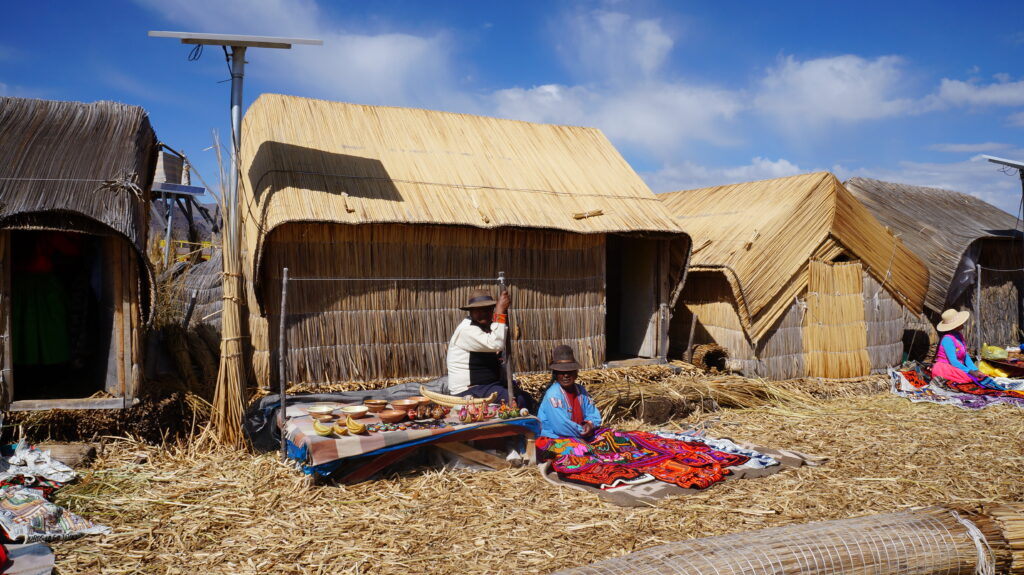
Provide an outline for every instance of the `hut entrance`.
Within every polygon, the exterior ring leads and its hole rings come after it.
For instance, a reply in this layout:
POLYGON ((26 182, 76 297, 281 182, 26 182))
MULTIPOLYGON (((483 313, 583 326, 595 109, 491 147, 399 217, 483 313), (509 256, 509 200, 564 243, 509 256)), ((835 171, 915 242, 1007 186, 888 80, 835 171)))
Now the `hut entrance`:
POLYGON ((5 260, 10 262, 8 324, 7 367, 13 381, 13 400, 85 398, 108 389, 107 380, 118 381, 117 362, 110 360, 115 318, 115 305, 110 256, 115 238, 82 233, 14 230, 4 234, 10 257, 5 260))
POLYGON ((871 363, 867 348, 867 330, 864 305, 863 274, 860 262, 833 263, 811 260, 809 267, 809 277, 804 332, 804 345, 807 361, 807 372, 810 377, 843 378, 863 376, 870 373, 871 363))
POLYGON ((667 341, 667 333, 663 337, 660 333, 662 325, 658 312, 659 302, 665 301, 663 295, 667 290, 667 277, 661 272, 667 265, 667 250, 663 242, 651 239, 609 235, 607 239, 606 321, 607 353, 609 362, 643 358, 655 358, 664 356, 667 351, 660 350, 660 343, 667 341))

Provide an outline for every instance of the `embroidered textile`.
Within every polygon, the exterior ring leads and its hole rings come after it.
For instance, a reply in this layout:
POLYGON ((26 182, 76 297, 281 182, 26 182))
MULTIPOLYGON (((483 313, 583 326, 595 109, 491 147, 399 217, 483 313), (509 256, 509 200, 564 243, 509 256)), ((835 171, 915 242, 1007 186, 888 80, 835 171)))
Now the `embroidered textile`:
POLYGON ((108 527, 96 524, 47 501, 38 491, 18 486, 0 487, 0 526, 9 540, 28 543, 42 541, 67 540, 77 538, 87 534, 103 534, 111 532, 108 527))
POLYGON ((742 465, 750 461, 748 456, 718 451, 699 441, 688 441, 665 437, 642 431, 621 431, 608 428, 599 428, 590 439, 538 437, 536 446, 553 457, 552 467, 563 480, 606 489, 626 484, 658 480, 686 488, 703 489, 723 480, 730 472, 726 467, 742 465))

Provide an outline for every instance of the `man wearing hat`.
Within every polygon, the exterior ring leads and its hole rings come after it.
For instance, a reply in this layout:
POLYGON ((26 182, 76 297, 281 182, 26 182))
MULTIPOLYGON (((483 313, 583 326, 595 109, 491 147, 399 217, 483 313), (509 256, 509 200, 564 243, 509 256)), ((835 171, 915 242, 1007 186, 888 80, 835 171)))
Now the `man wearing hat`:
MULTIPOLYGON (((461 309, 468 312, 468 317, 458 325, 449 343, 447 358, 449 394, 460 396, 485 397, 497 391, 499 400, 509 401, 507 387, 504 383, 500 354, 504 351, 507 331, 507 313, 510 303, 510 295, 504 290, 496 301, 487 290, 475 290, 461 309)), ((533 410, 534 401, 515 385, 514 390, 517 406, 533 410)))

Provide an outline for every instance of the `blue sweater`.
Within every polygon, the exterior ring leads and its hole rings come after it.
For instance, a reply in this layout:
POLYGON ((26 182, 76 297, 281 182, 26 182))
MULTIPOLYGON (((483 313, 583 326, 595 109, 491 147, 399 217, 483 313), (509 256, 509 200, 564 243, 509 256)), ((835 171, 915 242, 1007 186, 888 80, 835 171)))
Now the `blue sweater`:
MULTIPOLYGON (((572 421, 570 404, 559 384, 555 382, 550 385, 540 403, 538 414, 542 427, 541 436, 552 438, 564 437, 575 438, 582 437, 582 426, 572 421)), ((584 415, 583 419, 592 423, 595 427, 599 427, 601 423, 601 416, 585 388, 577 383, 576 387, 579 394, 579 401, 584 415)))

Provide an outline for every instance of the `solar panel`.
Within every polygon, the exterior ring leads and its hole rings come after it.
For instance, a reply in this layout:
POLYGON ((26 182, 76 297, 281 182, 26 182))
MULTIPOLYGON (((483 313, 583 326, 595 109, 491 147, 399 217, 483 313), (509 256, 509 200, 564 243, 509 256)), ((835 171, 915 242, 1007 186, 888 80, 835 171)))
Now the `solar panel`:
POLYGON ((149 37, 179 38, 183 44, 192 44, 215 45, 239 47, 256 47, 289 49, 293 44, 308 45, 323 45, 322 40, 314 39, 276 37, 202 33, 171 31, 149 31, 149 37))

